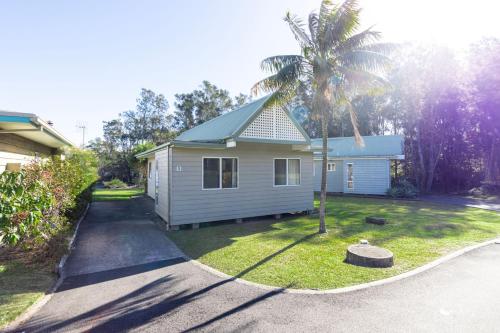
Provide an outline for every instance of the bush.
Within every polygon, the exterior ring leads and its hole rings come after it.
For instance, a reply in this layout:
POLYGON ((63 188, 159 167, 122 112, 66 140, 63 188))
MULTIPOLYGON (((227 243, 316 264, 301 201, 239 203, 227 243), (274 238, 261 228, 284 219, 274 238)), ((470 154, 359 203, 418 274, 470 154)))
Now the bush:
POLYGON ((115 189, 120 188, 126 188, 127 186, 128 185, 119 179, 115 178, 110 181, 107 181, 103 182, 104 186, 107 188, 115 189))
POLYGON ((41 244, 47 244, 50 240, 68 227, 68 222, 80 214, 90 200, 91 194, 91 187, 97 178, 97 165, 95 156, 90 151, 68 150, 66 159, 55 157, 41 163, 33 163, 24 167, 20 172, 5 172, 0 175, 0 244, 5 244, 11 246, 22 244, 29 247, 41 244))
POLYGON ((387 195, 392 197, 395 198, 414 198, 418 195, 418 191, 417 189, 412 183, 405 179, 402 179, 393 184, 393 186, 387 191, 387 195))

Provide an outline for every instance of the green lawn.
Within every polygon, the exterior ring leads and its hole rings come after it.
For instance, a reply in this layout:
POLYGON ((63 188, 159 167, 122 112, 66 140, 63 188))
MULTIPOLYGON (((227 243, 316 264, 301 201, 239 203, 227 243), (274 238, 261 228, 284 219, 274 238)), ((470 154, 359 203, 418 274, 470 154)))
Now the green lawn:
POLYGON ((11 260, 9 261, 0 261, 0 327, 5 325, 22 313, 37 300, 42 297, 52 284, 55 276, 46 268, 35 266, 30 266, 11 260))
POLYGON ((144 188, 118 189, 109 189, 103 188, 94 190, 93 194, 93 201, 99 201, 122 200, 127 200, 134 196, 144 195, 144 188))
POLYGON ((329 231, 326 235, 317 235, 318 217, 306 216, 277 221, 271 220, 203 227, 197 230, 186 230, 168 233, 178 246, 190 256, 221 271, 247 280, 269 285, 296 288, 310 288, 325 289, 343 287, 390 277, 420 266, 461 247, 500 236, 500 213, 477 209, 435 205, 417 201, 394 201, 387 199, 340 197, 329 197, 327 207, 328 213, 327 224, 329 231), (346 249, 350 244, 358 243, 360 239, 368 239, 370 243, 390 249, 395 254, 395 267, 383 269, 363 268, 344 263, 346 249), (389 222, 386 226, 369 225, 364 222, 365 216, 379 216, 387 218, 389 222))

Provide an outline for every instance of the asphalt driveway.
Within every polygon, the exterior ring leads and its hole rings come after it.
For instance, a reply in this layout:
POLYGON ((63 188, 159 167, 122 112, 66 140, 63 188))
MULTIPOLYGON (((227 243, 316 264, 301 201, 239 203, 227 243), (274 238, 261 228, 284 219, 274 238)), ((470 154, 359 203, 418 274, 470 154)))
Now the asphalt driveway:
POLYGON ((265 290, 218 277, 178 257, 179 252, 155 225, 146 223, 149 212, 144 207, 144 198, 125 202, 116 202, 93 206, 78 239, 69 276, 47 304, 21 328, 25 331, 81 331, 104 332, 132 331, 161 332, 197 331, 224 332, 244 331, 275 332, 323 331, 334 332, 469 332, 498 332, 500 325, 500 245, 492 245, 476 250, 416 276, 389 284, 344 294, 309 295, 285 293, 280 290, 265 290), (98 244, 113 244, 110 251, 100 245, 90 249, 79 249, 93 246, 92 237, 98 230, 104 233, 98 244), (122 250, 126 252, 115 262, 109 259, 122 250), (97 264, 89 257, 92 253, 103 258, 95 258, 97 264), (112 211, 123 217, 121 221, 112 211), (109 224, 106 228, 98 224, 109 224), (125 265, 130 258, 131 265, 125 265), (123 209, 129 213, 119 213, 123 209))
POLYGON ((93 202, 86 218, 82 223, 77 236, 75 247, 70 256, 65 267, 65 276, 72 276, 126 267, 175 258, 182 255, 177 248, 151 220, 154 216, 154 202, 148 198, 136 198, 131 200, 121 201, 113 201, 93 202))
POLYGON ((441 195, 425 195, 420 197, 421 200, 427 201, 439 204, 452 205, 460 206, 465 207, 471 207, 500 212, 500 200, 496 199, 490 200, 478 198, 466 197, 461 196, 441 195))

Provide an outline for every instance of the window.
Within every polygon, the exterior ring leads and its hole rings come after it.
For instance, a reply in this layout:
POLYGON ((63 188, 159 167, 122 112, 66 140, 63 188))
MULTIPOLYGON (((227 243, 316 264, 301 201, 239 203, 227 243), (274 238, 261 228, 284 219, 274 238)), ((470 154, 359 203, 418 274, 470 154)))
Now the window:
POLYGON ((353 165, 352 163, 348 163, 347 166, 347 185, 348 189, 353 189, 353 165))
POLYGON ((151 174, 152 168, 152 162, 148 162, 148 178, 152 179, 151 178, 152 172, 151 174))
POLYGON ((332 172, 336 171, 336 163, 329 161, 327 164, 327 170, 328 172, 332 172))
POLYGON ((300 159, 284 159, 278 158, 274 160, 274 186, 291 186, 300 185, 300 159))
POLYGON ((203 158, 203 189, 238 188, 238 162, 237 158, 203 158))
POLYGON ((238 170, 237 159, 235 158, 222 158, 222 188, 236 188, 237 186, 237 176, 238 170))

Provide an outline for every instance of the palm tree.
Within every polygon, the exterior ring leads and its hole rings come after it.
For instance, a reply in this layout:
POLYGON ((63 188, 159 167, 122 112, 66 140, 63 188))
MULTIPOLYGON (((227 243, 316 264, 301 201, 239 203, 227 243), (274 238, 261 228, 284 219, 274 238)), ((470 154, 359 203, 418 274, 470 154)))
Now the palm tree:
POLYGON ((326 233, 325 216, 328 121, 332 113, 347 109, 352 123, 357 144, 364 145, 357 127, 356 115, 350 103, 351 96, 370 89, 386 87, 387 83, 378 73, 390 63, 386 53, 391 49, 391 44, 375 43, 380 37, 380 33, 367 29, 358 33, 360 9, 356 0, 346 0, 337 6, 328 0, 322 0, 319 13, 310 13, 308 21, 309 34, 305 30, 302 21, 297 17, 287 13, 285 19, 301 48, 301 55, 279 55, 264 59, 260 65, 263 70, 272 74, 268 77, 255 84, 252 90, 254 94, 261 92, 274 93, 267 104, 284 104, 296 95, 297 89, 302 85, 309 86, 313 93, 312 114, 321 121, 322 143, 322 162, 319 233, 326 233))

